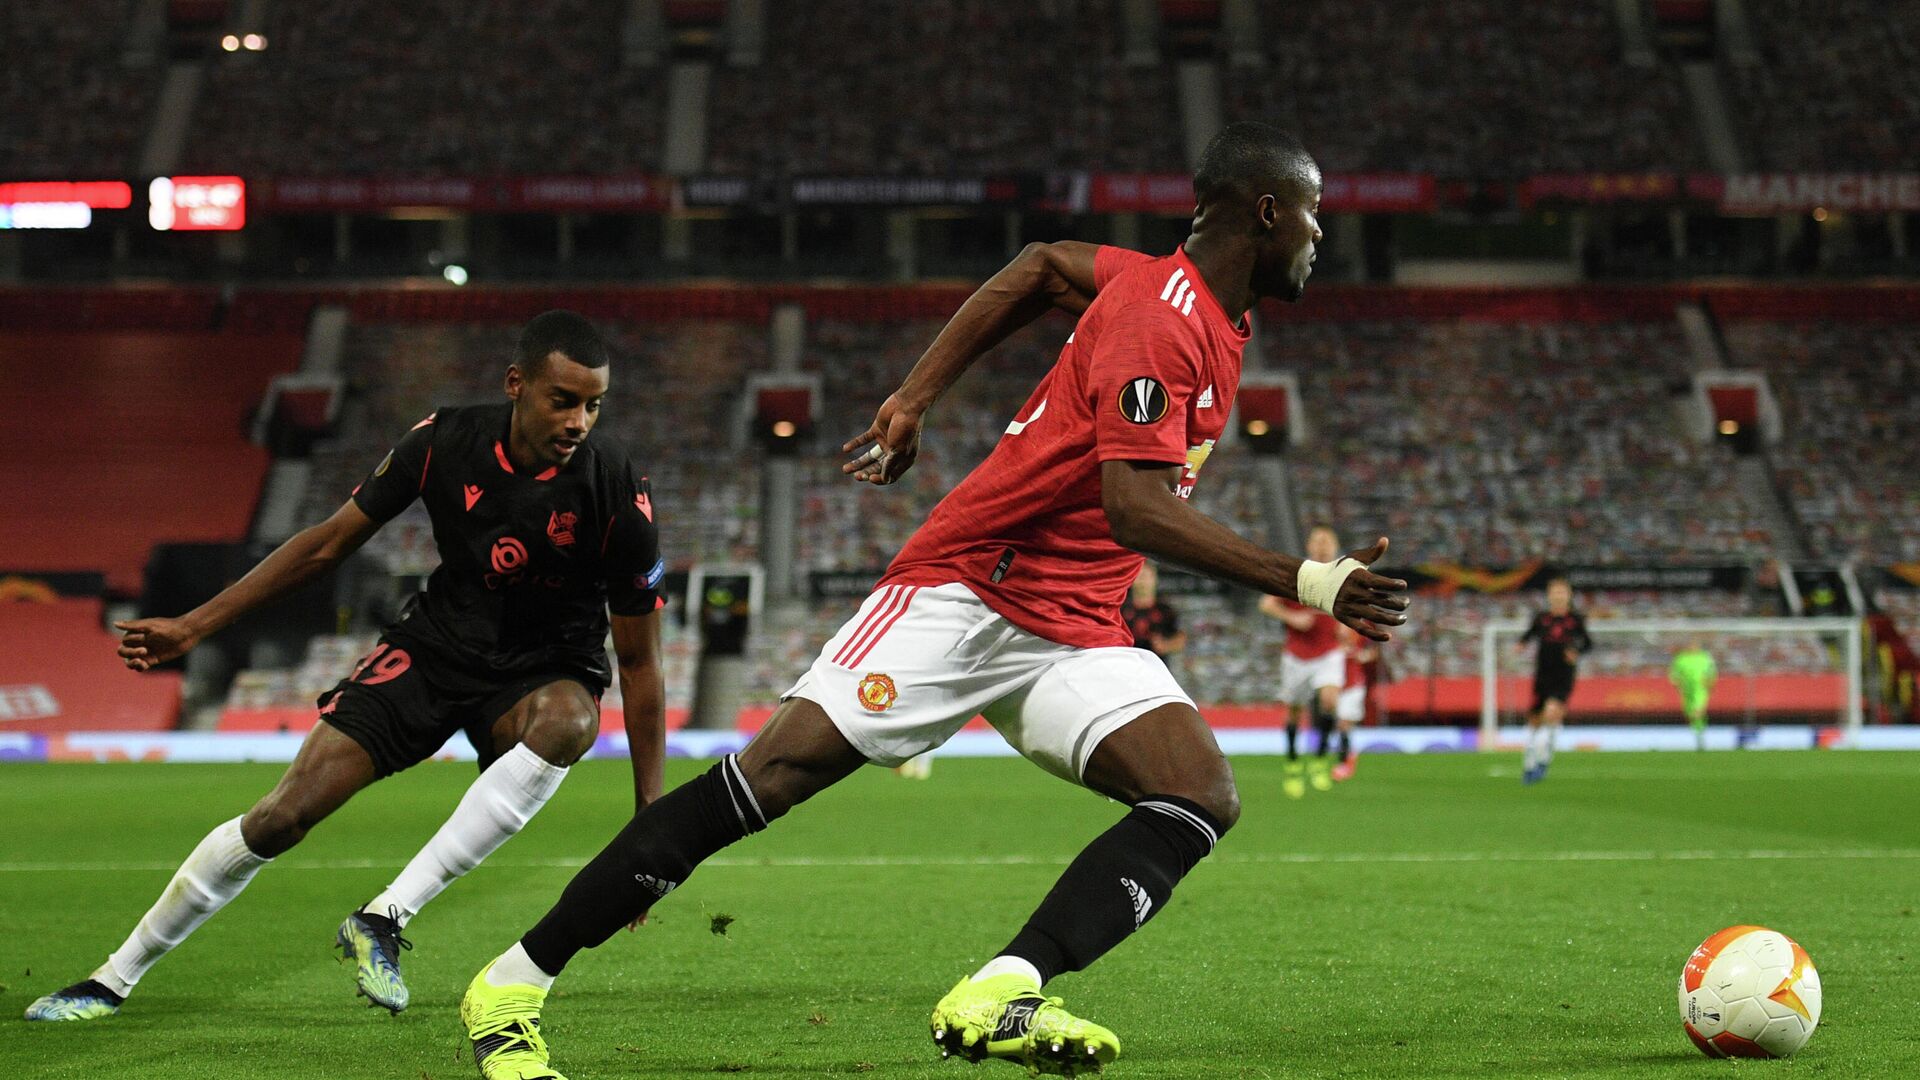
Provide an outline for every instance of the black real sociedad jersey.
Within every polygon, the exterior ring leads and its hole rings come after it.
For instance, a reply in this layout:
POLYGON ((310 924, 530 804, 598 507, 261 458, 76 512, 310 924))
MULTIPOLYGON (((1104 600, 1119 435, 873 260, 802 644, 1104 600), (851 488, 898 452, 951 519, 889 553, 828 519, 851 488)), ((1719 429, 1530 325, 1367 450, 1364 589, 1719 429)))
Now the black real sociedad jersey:
POLYGON ((1591 650, 1592 642, 1585 625, 1584 616, 1577 612, 1571 612, 1557 616, 1547 612, 1539 612, 1522 638, 1522 642, 1535 641, 1539 643, 1536 660, 1536 675, 1570 675, 1575 669, 1575 665, 1567 661, 1566 652, 1570 647, 1579 656, 1591 650))
POLYGON ((567 465, 529 476, 515 469, 506 451, 511 403, 441 408, 413 428, 352 494, 355 504, 372 519, 384 524, 419 497, 428 511, 441 564, 388 633, 406 636, 482 678, 508 679, 553 670, 577 674, 605 688, 612 677, 604 652, 609 610, 618 615, 642 615, 658 609, 663 568, 648 481, 616 440, 596 432, 583 441, 567 465))

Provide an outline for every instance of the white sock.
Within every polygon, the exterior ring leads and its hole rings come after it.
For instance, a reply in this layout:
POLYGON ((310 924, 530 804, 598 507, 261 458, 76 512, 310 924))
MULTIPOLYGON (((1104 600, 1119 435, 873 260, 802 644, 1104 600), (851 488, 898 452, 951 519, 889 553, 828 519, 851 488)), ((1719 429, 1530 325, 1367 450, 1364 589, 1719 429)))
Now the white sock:
POLYGON ((1003 975, 1022 975, 1032 980, 1036 986, 1041 984, 1040 974, 1037 968, 1027 960, 1015 956, 1002 955, 994 958, 982 967, 971 979, 976 982, 1003 975))
POLYGON ((1542 732, 1542 746, 1540 760, 1541 765, 1549 765, 1553 758, 1559 729, 1557 725, 1543 725, 1542 732))
POLYGON ((90 976, 124 998, 157 960, 182 942, 207 919, 238 895, 260 867, 271 861, 252 853, 242 837, 239 816, 216 827, 205 837, 176 872, 158 900, 139 921, 129 938, 90 976))
POLYGON ((469 788, 451 816, 385 890, 361 909, 368 912, 393 915, 402 927, 456 878, 472 870, 485 858, 524 827, 557 790, 569 769, 546 762, 524 744, 518 744, 492 764, 469 788))
POLYGON ((510 949, 495 960, 487 970, 486 977, 489 985, 498 987, 523 984, 532 985, 542 990, 550 989, 557 976, 549 974, 535 964, 520 943, 516 942, 510 949))
POLYGON ((1540 741, 1540 730, 1537 728, 1529 730, 1523 756, 1523 769, 1530 772, 1538 762, 1538 749, 1540 741))

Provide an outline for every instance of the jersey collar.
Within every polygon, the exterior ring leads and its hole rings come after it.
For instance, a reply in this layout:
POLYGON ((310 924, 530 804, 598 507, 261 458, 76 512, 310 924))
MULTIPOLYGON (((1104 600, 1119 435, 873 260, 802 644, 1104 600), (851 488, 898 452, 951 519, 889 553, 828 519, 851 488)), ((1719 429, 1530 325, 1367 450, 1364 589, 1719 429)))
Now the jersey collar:
MULTIPOLYGON (((503 442, 496 440, 494 448, 497 461, 504 472, 511 474, 516 473, 509 457, 504 448, 503 442)), ((555 477, 559 470, 559 466, 551 466, 532 477, 538 481, 549 481, 555 477)))
POLYGON ((1244 325, 1237 325, 1226 313, 1203 276, 1182 247, 1176 248, 1175 259, 1186 272, 1188 277, 1195 285, 1194 291, 1200 296, 1202 303, 1227 329, 1234 340, 1244 343, 1251 338, 1251 318, 1243 319, 1244 325))

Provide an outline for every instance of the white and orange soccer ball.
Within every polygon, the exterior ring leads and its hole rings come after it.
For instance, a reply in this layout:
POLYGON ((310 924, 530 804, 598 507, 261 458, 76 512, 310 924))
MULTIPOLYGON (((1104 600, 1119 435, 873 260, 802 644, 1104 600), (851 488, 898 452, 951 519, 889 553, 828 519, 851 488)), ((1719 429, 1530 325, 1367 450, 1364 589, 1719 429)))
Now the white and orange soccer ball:
POLYGON ((1708 937, 1686 960, 1679 982, 1679 1008, 1687 1036, 1709 1057, 1785 1058, 1797 1052, 1808 1040, 1821 1018, 1822 998, 1819 976, 1807 953, 1792 939, 1764 927, 1743 925, 1726 928, 1708 937))

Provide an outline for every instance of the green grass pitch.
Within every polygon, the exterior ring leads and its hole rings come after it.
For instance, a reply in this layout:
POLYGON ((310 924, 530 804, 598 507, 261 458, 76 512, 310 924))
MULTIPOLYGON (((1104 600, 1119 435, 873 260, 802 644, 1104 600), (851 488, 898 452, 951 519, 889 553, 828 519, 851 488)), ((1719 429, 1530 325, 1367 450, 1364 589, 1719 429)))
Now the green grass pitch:
MULTIPOLYGON (((1113 1078, 1286 1077, 1912 1077, 1920 1074, 1920 755, 1826 753, 1564 754, 1545 785, 1523 789, 1512 756, 1370 757, 1354 782, 1294 804, 1280 795, 1276 759, 1240 759, 1244 820, 1140 936, 1050 989, 1123 1037, 1113 1078), (1712 930, 1741 921, 1773 926, 1805 944, 1824 978, 1827 1015, 1806 1050, 1789 1062, 1710 1062, 1679 1031, 1674 986, 1686 953, 1712 930)), ((364 1006, 328 949, 340 917, 374 893, 451 810, 473 767, 433 763, 376 786, 262 874, 243 896, 152 972, 117 1018, 85 1024, 29 1025, 17 1018, 32 997, 84 976, 125 934, 199 837, 271 786, 275 766, 0 766, 0 1059, 8 1076, 47 1078, 455 1078, 472 1076, 454 1009, 466 980, 545 911, 569 876, 627 817, 630 785, 623 761, 583 765, 529 829, 412 922, 406 966, 414 1007, 396 1019, 364 1006)), ((1014 1077, 1013 1066, 938 1061, 923 1025, 936 998, 1008 939, 1078 847, 1118 817, 1118 808, 1015 760, 941 760, 927 783, 869 769, 709 864, 656 910, 653 924, 580 957, 558 985, 545 1017, 557 1064, 572 1077, 1014 1077)), ((680 761, 668 777, 678 783, 700 766, 680 761)))

